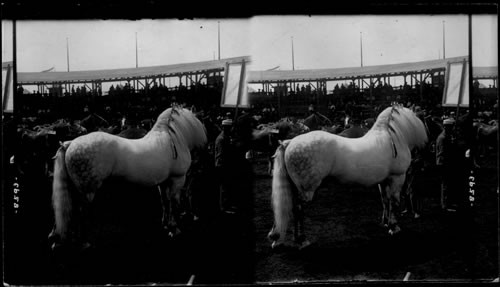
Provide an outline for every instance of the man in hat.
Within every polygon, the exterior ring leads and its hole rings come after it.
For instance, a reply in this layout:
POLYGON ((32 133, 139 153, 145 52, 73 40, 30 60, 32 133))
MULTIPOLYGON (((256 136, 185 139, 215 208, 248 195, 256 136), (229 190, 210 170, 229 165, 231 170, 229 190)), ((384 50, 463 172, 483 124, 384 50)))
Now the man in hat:
POLYGON ((441 177, 441 208, 444 210, 453 211, 455 210, 448 205, 455 204, 456 194, 458 186, 454 183, 458 182, 455 177, 457 169, 457 161, 461 156, 458 151, 455 135, 454 136, 455 120, 452 118, 447 118, 443 120, 444 131, 437 137, 436 144, 436 164, 439 170, 441 177))
POLYGON ((219 202, 221 211, 227 213, 234 213, 234 186, 231 174, 232 174, 232 158, 233 150, 231 140, 233 124, 231 119, 226 118, 222 122, 222 131, 216 139, 215 144, 215 166, 217 171, 220 189, 220 195, 219 202))

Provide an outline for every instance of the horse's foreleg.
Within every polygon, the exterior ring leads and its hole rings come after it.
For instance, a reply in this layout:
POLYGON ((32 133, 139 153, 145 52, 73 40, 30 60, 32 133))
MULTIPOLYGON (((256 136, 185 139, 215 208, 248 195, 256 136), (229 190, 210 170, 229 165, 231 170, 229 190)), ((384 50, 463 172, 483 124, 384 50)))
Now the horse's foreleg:
POLYGON ((382 207, 383 207, 382 217, 381 224, 386 227, 388 226, 388 203, 389 201, 387 195, 386 184, 382 183, 380 184, 378 184, 379 191, 380 191, 382 207))
POLYGON ((399 232, 400 228, 397 224, 397 215, 399 210, 400 200, 400 193, 406 177, 406 173, 391 179, 387 189, 389 201, 389 221, 388 219, 389 227, 389 232, 391 235, 399 232))
POLYGON ((180 231, 177 224, 177 219, 175 219, 179 217, 179 211, 181 192, 183 186, 184 186, 186 178, 185 176, 181 176, 177 177, 169 179, 169 186, 168 199, 170 206, 169 218, 168 223, 171 235, 177 235, 180 231))
POLYGON ((162 226, 164 229, 168 229, 168 217, 170 206, 169 207, 167 192, 168 194, 168 185, 163 183, 157 186, 160 197, 162 208, 162 226))

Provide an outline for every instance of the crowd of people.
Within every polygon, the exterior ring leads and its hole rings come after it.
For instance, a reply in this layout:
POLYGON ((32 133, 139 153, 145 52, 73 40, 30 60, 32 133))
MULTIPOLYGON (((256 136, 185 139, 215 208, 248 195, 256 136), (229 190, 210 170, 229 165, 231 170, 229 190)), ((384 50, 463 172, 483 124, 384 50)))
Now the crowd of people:
MULTIPOLYGON (((245 157, 249 142, 248 135, 238 131, 233 110, 219 107, 221 90, 220 86, 210 87, 205 85, 171 88, 155 84, 148 90, 135 90, 128 84, 124 86, 112 86, 104 97, 100 91, 92 92, 84 88, 72 90, 69 96, 44 95, 37 93, 19 95, 20 103, 16 103, 17 112, 21 117, 23 123, 30 121, 32 127, 39 124, 52 122, 63 118, 80 125, 82 120, 92 116, 102 119, 101 127, 107 128, 114 127, 113 133, 118 133, 131 126, 148 130, 160 112, 172 105, 180 105, 195 112, 208 128, 209 150, 220 187, 220 208, 223 212, 232 213, 242 205, 237 191, 251 186, 251 167, 245 157)), ((311 107, 316 112, 323 110, 331 123, 347 128, 351 121, 364 122, 375 117, 385 106, 398 102, 420 114, 422 119, 430 117, 445 128, 437 138, 432 139, 436 165, 439 169, 442 176, 442 209, 453 209, 458 202, 449 191, 455 189, 457 182, 453 179, 464 170, 456 170, 463 166, 466 145, 457 126, 456 108, 445 108, 440 105, 442 91, 424 83, 423 91, 424 97, 419 97, 420 87, 411 88, 407 85, 395 89, 387 84, 373 86, 371 90, 362 90, 352 82, 350 86, 336 85, 331 94, 326 95, 318 102, 319 93, 309 85, 296 86, 286 97, 290 99, 299 98, 308 104, 302 107, 304 112, 293 114, 297 118, 305 118, 311 114, 311 107)), ((285 109, 280 109, 272 102, 263 103, 251 100, 252 107, 244 110, 245 117, 251 119, 250 127, 277 121, 286 116, 290 116, 285 109)), ((491 101, 476 95, 481 93, 478 86, 475 86, 475 96, 478 100, 476 121, 487 123, 498 117, 496 113, 498 101, 491 105, 491 101)), ((417 191, 411 191, 411 182, 408 186, 411 207, 416 217, 422 212, 417 191)), ((420 170, 423 165, 419 154, 415 153, 413 171, 420 170)), ((98 129, 98 124, 87 129, 88 133, 98 129)), ((281 105, 286 105, 287 101, 282 101, 281 105)), ((462 114, 468 112, 462 109, 462 114)), ((19 87, 20 92, 25 90, 19 87)))

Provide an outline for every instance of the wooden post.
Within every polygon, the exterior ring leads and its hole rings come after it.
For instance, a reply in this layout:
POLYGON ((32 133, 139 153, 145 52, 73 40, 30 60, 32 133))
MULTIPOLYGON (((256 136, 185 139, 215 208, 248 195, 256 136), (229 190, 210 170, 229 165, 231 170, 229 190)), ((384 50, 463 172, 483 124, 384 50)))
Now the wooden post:
POLYGON ((405 97, 406 93, 406 88, 405 90, 406 84, 406 76, 408 75, 404 74, 403 78, 404 76, 403 91, 403 97, 405 97))
POLYGON ((423 74, 420 74, 420 99, 422 103, 423 100, 423 74))
POLYGON ((278 100, 278 114, 281 115, 281 93, 278 92, 277 94, 278 100))
POLYGON ((369 88, 370 94, 370 100, 372 99, 373 95, 373 80, 370 76, 370 84, 369 88))

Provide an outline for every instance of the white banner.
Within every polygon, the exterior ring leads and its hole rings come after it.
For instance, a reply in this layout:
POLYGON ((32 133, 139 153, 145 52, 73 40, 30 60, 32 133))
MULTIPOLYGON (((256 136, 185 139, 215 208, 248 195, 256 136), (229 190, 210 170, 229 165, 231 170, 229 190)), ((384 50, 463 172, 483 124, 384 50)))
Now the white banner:
POLYGON ((3 112, 8 112, 12 113, 13 111, 13 70, 12 63, 2 63, 2 100, 3 112))
POLYGON ((461 107, 469 107, 469 68, 468 61, 461 61, 463 62, 448 63, 446 73, 446 78, 444 91, 442 105, 450 107, 457 107, 458 105, 461 107))
POLYGON ((221 107, 249 107, 248 92, 246 82, 246 78, 247 74, 245 61, 240 63, 227 64, 224 73, 224 87, 221 102, 221 107))

